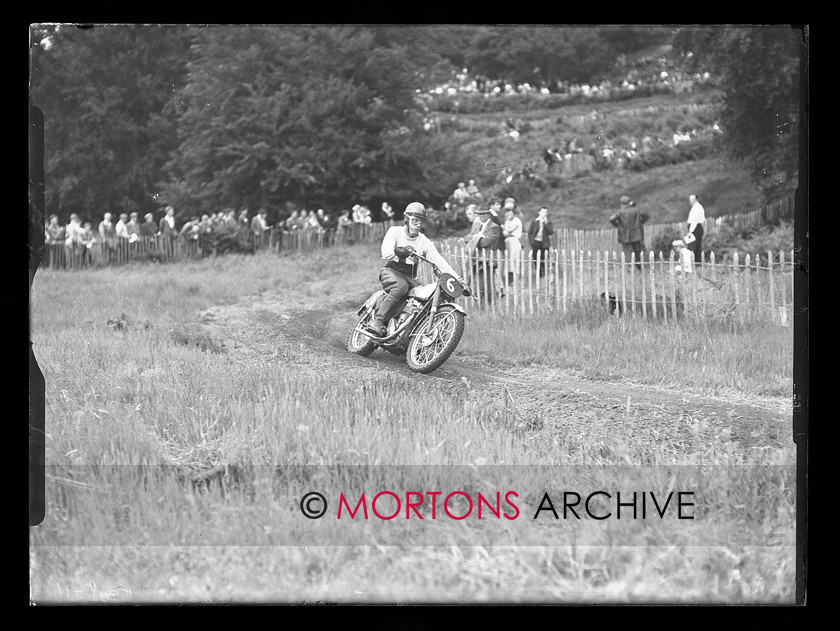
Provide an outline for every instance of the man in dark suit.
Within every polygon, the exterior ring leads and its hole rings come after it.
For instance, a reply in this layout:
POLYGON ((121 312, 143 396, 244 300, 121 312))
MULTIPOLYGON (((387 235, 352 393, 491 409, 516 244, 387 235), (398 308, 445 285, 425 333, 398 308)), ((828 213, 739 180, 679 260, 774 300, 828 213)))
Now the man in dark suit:
POLYGON ((532 258, 536 263, 539 254, 539 274, 541 277, 545 275, 546 267, 546 261, 551 245, 551 236, 554 232, 552 223, 548 216, 548 207, 541 207, 536 218, 530 224, 528 230, 528 236, 531 247, 532 258))
POLYGON ((622 195, 621 202, 621 209, 612 215, 609 219, 610 223, 618 228, 618 242, 622 245, 626 262, 631 262, 631 256, 635 255, 637 268, 642 269, 642 259, 644 236, 644 225, 649 219, 649 214, 639 210, 630 198, 622 195))

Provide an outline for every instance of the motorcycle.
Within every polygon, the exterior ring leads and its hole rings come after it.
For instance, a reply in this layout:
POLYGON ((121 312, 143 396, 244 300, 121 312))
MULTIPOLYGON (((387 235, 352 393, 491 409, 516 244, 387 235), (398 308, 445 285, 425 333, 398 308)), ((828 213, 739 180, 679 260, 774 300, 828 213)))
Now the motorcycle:
POLYGON ((386 325, 386 333, 381 339, 364 328, 372 319, 387 293, 381 288, 370 296, 357 312, 360 317, 348 340, 347 348, 352 354, 367 357, 378 347, 397 355, 405 355, 408 367, 413 371, 424 374, 430 373, 440 367, 451 355, 460 341, 465 327, 466 311, 453 300, 462 296, 472 296, 471 289, 449 273, 443 272, 433 263, 415 251, 413 256, 431 265, 436 281, 413 287, 386 325))

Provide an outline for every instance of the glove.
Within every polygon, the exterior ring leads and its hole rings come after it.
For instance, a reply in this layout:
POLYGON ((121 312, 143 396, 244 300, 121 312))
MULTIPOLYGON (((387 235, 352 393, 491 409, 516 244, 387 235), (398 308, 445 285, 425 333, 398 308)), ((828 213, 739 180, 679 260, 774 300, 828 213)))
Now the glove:
POLYGON ((398 246, 394 248, 394 253, 398 258, 403 260, 415 252, 415 247, 408 245, 410 246, 398 246))

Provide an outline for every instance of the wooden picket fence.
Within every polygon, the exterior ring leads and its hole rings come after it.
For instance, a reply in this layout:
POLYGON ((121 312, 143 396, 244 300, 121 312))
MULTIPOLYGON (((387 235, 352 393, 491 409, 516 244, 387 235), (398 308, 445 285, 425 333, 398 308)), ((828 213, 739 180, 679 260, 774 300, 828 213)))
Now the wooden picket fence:
MULTIPOLYGON (((762 208, 746 213, 721 215, 715 218, 708 218, 704 230, 706 236, 716 234, 724 224, 737 230, 741 230, 752 227, 778 223, 782 219, 792 219, 794 214, 795 199, 792 195, 775 200, 762 208)), ((602 251, 615 249, 617 241, 617 229, 612 227, 600 229, 572 229, 556 227, 551 240, 558 248, 570 250, 581 250, 602 251)), ((683 235, 687 230, 687 221, 645 225, 645 241, 649 244, 657 240, 661 235, 675 232, 683 235)))
MULTIPOLYGON (((549 249, 545 255, 524 250, 516 260, 511 260, 508 253, 496 250, 470 254, 462 244, 440 243, 440 253, 470 284, 477 299, 458 299, 466 307, 496 314, 530 316, 543 313, 568 313, 596 307, 618 315, 658 318, 666 322, 670 320, 726 319, 740 322, 769 321, 784 326, 791 325, 793 316, 793 251, 785 252, 725 256, 720 260, 712 253, 684 271, 672 252, 669 257, 649 251, 637 264, 633 255, 628 261, 623 252, 549 249)), ((420 278, 425 282, 432 282, 432 272, 425 268, 420 278)))
MULTIPOLYGON (((170 238, 157 235, 152 237, 142 237, 132 242, 126 239, 116 239, 109 243, 97 239, 90 247, 76 246, 71 247, 61 243, 46 245, 41 267, 58 270, 74 270, 139 261, 180 261, 217 255, 212 240, 200 237, 196 239, 170 238)), ((366 224, 356 223, 350 226, 331 230, 303 229, 287 232, 276 226, 265 232, 261 238, 248 232, 232 237, 241 240, 241 247, 254 251, 271 252, 318 249, 338 245, 349 245, 360 243, 381 242, 391 222, 366 224)))

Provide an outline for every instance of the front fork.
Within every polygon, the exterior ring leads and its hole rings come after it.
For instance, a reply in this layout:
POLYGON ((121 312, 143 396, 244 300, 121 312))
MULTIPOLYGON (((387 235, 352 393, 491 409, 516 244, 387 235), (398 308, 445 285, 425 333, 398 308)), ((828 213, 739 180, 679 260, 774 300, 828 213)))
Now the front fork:
MULTIPOLYGON (((433 330, 435 317, 440 301, 440 291, 439 287, 435 289, 433 296, 430 310, 427 324, 425 329, 425 333, 430 335, 433 330)), ((422 334, 424 331, 421 331, 422 334)))

